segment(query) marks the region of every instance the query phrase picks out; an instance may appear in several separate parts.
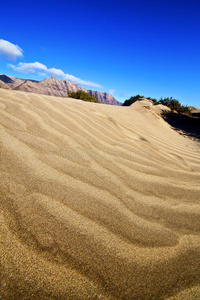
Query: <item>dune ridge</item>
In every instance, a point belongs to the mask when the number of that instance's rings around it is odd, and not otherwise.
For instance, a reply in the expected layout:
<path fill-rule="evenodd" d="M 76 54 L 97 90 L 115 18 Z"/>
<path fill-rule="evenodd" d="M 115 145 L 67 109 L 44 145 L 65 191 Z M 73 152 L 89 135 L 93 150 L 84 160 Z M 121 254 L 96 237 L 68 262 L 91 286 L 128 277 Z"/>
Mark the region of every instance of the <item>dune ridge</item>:
<path fill-rule="evenodd" d="M 199 143 L 177 133 L 160 117 L 156 108 L 146 101 L 136 102 L 130 107 L 107 106 L 71 99 L 0 89 L 1 175 L 0 252 L 0 296 L 4 299 L 171 299 L 184 299 L 184 294 L 188 297 L 200 297 L 200 184 L 200 150 Z"/>

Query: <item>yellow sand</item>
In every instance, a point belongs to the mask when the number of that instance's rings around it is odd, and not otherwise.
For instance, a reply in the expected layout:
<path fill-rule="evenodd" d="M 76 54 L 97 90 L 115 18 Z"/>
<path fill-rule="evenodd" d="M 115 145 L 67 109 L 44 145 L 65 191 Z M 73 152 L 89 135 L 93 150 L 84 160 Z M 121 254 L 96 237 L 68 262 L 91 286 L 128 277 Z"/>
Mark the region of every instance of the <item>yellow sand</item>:
<path fill-rule="evenodd" d="M 144 101 L 138 102 L 130 107 L 121 107 L 83 102 L 78 100 L 33 94 L 0 89 L 1 176 L 0 225 L 0 299 L 171 299 L 200 299 L 200 148 L 198 142 L 180 135 L 169 126 L 158 114 L 162 107 L 154 107 Z"/>

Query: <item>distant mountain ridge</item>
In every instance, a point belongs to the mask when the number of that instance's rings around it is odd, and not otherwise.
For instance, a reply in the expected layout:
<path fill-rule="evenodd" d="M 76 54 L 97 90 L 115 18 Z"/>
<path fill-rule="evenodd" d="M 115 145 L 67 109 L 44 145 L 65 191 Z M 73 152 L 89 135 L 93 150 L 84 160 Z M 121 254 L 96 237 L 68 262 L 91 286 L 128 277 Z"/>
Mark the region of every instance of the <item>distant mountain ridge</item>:
<path fill-rule="evenodd" d="M 105 104 L 116 105 L 121 105 L 121 103 L 116 100 L 111 94 L 100 92 L 99 91 L 87 90 L 88 93 L 93 96 L 100 102 Z"/>
<path fill-rule="evenodd" d="M 79 87 L 78 85 L 66 80 L 60 80 L 54 77 L 46 78 L 40 81 L 21 79 L 5 75 L 0 75 L 0 86 L 10 88 L 12 89 L 26 92 L 30 92 L 40 94 L 56 96 L 61 97 L 65 97 L 68 95 L 68 91 L 71 91 L 75 92 L 79 90 L 85 91 L 92 95 L 100 102 L 104 104 L 115 105 L 121 105 L 121 103 L 116 100 L 113 96 L 107 93 L 99 92 L 100 91 L 87 90 L 83 87 Z"/>

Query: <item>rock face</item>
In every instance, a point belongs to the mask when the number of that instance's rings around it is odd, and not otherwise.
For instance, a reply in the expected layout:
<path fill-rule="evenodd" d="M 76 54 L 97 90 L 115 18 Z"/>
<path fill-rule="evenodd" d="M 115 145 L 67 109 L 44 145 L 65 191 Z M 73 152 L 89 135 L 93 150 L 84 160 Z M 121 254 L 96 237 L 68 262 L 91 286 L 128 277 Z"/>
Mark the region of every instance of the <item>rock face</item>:
<path fill-rule="evenodd" d="M 87 91 L 83 88 L 79 86 L 68 81 L 66 81 L 60 80 L 52 76 L 51 78 L 46 78 L 43 80 L 38 82 L 34 82 L 29 80 L 27 80 L 17 87 L 14 89 L 17 90 L 29 92 L 33 92 L 39 94 L 51 95 L 54 96 L 65 97 L 68 95 L 68 91 L 76 91 L 80 90 Z"/>
<path fill-rule="evenodd" d="M 55 96 L 61 97 L 65 97 L 68 95 L 68 91 L 72 91 L 75 92 L 79 90 L 81 90 L 87 92 L 92 95 L 100 102 L 105 104 L 116 105 L 121 105 L 121 103 L 116 100 L 113 96 L 107 93 L 100 92 L 96 91 L 88 90 L 82 87 L 79 87 L 78 85 L 66 80 L 60 80 L 54 77 L 46 78 L 42 81 L 28 80 L 16 78 L 5 75 L 0 75 L 0 83 L 2 87 L 6 87 L 17 90 L 22 91 Z"/>
<path fill-rule="evenodd" d="M 99 91 L 87 90 L 88 93 L 92 95 L 99 101 L 102 103 L 112 105 L 121 105 L 121 103 L 116 100 L 111 94 L 100 92 Z"/>
<path fill-rule="evenodd" d="M 4 83 L 6 86 L 7 87 L 12 88 L 10 89 L 15 89 L 16 87 L 20 85 L 24 82 L 26 81 L 26 80 L 13 77 L 5 75 L 0 75 L 0 81 Z"/>

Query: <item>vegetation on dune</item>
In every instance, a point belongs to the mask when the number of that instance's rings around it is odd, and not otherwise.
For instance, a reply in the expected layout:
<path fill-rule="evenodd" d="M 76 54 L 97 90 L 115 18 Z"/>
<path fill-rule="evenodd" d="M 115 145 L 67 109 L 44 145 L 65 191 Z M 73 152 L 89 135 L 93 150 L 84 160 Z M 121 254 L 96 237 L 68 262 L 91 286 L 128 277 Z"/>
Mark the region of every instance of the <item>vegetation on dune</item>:
<path fill-rule="evenodd" d="M 182 105 L 178 100 L 171 97 L 170 98 L 166 98 L 162 99 L 162 97 L 158 102 L 158 104 L 162 104 L 168 107 L 173 111 L 175 111 L 179 113 L 180 115 L 180 113 L 184 113 L 190 115 L 191 115 L 190 109 L 186 106 Z"/>
<path fill-rule="evenodd" d="M 163 99 L 161 96 L 161 99 L 158 101 L 157 99 L 149 97 L 147 97 L 147 99 L 152 101 L 154 105 L 156 105 L 160 104 L 164 105 L 168 107 L 173 111 L 175 111 L 181 114 L 185 113 L 183 114 L 191 115 L 190 109 L 186 106 L 182 105 L 177 99 L 175 99 L 172 97 L 169 98 L 169 97 Z M 138 94 L 139 95 L 133 96 L 131 96 L 130 99 L 124 101 L 123 106 L 129 106 L 133 104 L 135 102 L 142 98 L 144 98 L 144 96 L 142 96 Z"/>
<path fill-rule="evenodd" d="M 143 98 L 147 98 L 139 94 L 135 96 L 131 96 L 127 101 L 126 99 L 122 106 L 129 106 L 135 102 L 142 98 Z M 147 97 L 148 100 L 151 100 L 154 104 L 155 105 L 159 104 L 157 100 L 157 99 L 149 97 Z"/>
<path fill-rule="evenodd" d="M 135 102 L 139 100 L 139 99 L 145 97 L 143 96 L 142 96 L 138 94 L 139 95 L 133 96 L 131 96 L 128 100 L 124 100 L 126 101 L 121 105 L 124 106 L 129 106 L 133 104 Z"/>
<path fill-rule="evenodd" d="M 80 90 L 76 92 L 68 91 L 68 97 L 69 97 L 82 100 L 85 101 L 91 102 L 100 103 L 95 97 L 86 92 Z"/>
<path fill-rule="evenodd" d="M 147 99 L 152 101 L 154 105 L 158 105 L 159 103 L 157 99 L 155 98 L 147 97 Z"/>

